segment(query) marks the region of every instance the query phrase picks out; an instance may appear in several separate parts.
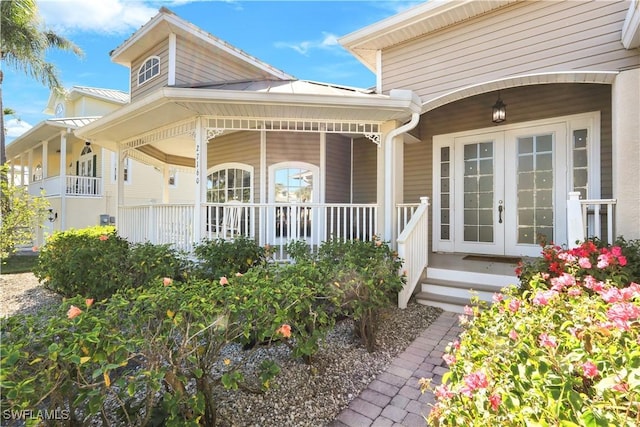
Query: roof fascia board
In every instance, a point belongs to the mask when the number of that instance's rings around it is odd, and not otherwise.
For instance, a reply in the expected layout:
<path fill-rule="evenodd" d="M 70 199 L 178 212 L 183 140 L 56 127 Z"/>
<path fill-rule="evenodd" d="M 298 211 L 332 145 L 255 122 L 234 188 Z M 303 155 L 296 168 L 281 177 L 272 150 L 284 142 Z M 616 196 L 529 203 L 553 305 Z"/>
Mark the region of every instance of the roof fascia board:
<path fill-rule="evenodd" d="M 623 25 L 621 39 L 623 46 L 627 49 L 631 49 L 640 47 L 640 0 L 632 0 Z"/>

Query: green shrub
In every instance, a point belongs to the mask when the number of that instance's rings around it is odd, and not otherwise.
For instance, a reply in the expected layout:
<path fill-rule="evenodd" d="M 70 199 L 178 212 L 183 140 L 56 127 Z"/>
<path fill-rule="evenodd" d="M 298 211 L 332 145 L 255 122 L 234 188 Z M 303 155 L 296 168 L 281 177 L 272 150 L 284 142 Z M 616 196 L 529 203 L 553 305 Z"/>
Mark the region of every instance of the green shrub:
<path fill-rule="evenodd" d="M 156 245 L 148 243 L 135 244 L 131 246 L 128 257 L 129 273 L 133 287 L 146 285 L 155 279 L 166 277 L 183 280 L 188 274 L 188 267 L 185 255 L 180 253 L 167 244 Z"/>
<path fill-rule="evenodd" d="M 485 426 L 490 425 L 637 426 L 640 417 L 640 284 L 622 282 L 628 275 L 626 259 L 620 250 L 613 247 L 598 248 L 591 242 L 586 242 L 574 251 L 546 247 L 540 271 L 529 270 L 529 279 L 525 291 L 512 288 L 494 296 L 494 304 L 489 308 L 467 307 L 461 321 L 466 327 L 459 340 L 452 344 L 443 357 L 451 370 L 443 376 L 442 385 L 432 388 L 427 379 L 422 381 L 423 390 L 433 389 L 437 399 L 428 420 L 434 426 L 446 425 Z M 612 273 L 602 281 L 597 278 L 603 270 Z"/>
<path fill-rule="evenodd" d="M 114 227 L 102 227 L 98 226 L 79 230 L 69 230 L 53 234 L 41 249 L 37 266 L 34 270 L 34 274 L 46 287 L 67 297 L 72 297 L 77 295 L 99 299 L 108 297 L 119 289 L 131 286 L 131 279 L 128 272 L 129 243 L 115 233 Z"/>
<path fill-rule="evenodd" d="M 239 236 L 233 240 L 215 239 L 217 240 L 206 240 L 195 246 L 194 253 L 197 259 L 197 266 L 194 272 L 198 277 L 216 281 L 223 276 L 230 276 L 236 273 L 245 273 L 249 268 L 264 263 L 269 255 L 267 250 L 259 245 L 253 240 L 243 236 Z"/>

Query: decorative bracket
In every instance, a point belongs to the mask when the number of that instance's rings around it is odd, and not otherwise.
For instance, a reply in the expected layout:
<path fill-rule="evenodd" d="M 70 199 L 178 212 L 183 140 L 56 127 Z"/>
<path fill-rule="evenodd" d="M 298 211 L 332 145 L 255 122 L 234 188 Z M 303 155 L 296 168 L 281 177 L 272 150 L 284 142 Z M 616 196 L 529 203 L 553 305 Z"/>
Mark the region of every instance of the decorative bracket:
<path fill-rule="evenodd" d="M 207 140 L 213 139 L 220 135 L 224 133 L 225 129 L 221 128 L 206 128 L 207 136 Z"/>
<path fill-rule="evenodd" d="M 363 133 L 363 134 L 366 138 L 370 140 L 374 143 L 379 147 L 381 143 L 381 134 L 379 133 Z"/>

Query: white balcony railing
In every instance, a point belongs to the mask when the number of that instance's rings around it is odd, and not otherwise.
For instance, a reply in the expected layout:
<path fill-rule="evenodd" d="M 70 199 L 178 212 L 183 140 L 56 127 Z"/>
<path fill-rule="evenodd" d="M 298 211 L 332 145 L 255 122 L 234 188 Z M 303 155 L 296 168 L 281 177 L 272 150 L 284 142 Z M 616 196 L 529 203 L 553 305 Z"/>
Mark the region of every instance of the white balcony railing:
<path fill-rule="evenodd" d="M 40 195 L 43 191 L 46 196 L 60 196 L 64 190 L 67 196 L 90 197 L 102 197 L 102 178 L 96 177 L 72 176 L 54 176 L 31 182 L 29 185 L 29 192 L 33 195 Z"/>
<path fill-rule="evenodd" d="M 406 275 L 406 283 L 403 289 L 398 295 L 398 308 L 406 308 L 415 287 L 428 263 L 429 219 L 429 197 L 422 197 L 421 202 L 413 212 L 410 219 L 397 239 L 398 256 L 404 260 L 401 274 Z"/>
<path fill-rule="evenodd" d="M 570 247 L 574 247 L 576 242 L 580 242 L 585 240 L 585 238 L 595 237 L 610 244 L 614 243 L 615 237 L 614 209 L 617 199 L 579 199 L 580 193 L 576 192 L 571 192 L 567 202 L 568 242 Z"/>

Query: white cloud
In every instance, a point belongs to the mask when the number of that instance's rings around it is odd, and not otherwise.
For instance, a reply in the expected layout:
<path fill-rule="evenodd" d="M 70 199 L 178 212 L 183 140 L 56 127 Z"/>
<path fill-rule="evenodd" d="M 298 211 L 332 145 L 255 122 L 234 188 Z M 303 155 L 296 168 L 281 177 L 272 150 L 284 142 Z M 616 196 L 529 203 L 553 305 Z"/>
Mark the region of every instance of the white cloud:
<path fill-rule="evenodd" d="M 16 118 L 8 120 L 4 123 L 6 130 L 6 136 L 12 138 L 18 137 L 26 132 L 32 128 L 32 125 L 22 120 Z"/>
<path fill-rule="evenodd" d="M 323 49 L 327 50 L 336 49 L 336 51 L 342 51 L 342 49 L 338 42 L 338 38 L 335 34 L 324 32 L 322 32 L 323 38 L 318 40 L 295 42 L 297 43 L 289 42 L 277 42 L 274 44 L 276 48 L 289 48 L 303 55 L 307 56 L 310 50 L 317 49 Z"/>
<path fill-rule="evenodd" d="M 112 0 L 77 0 L 51 1 L 39 0 L 38 4 L 41 15 L 47 27 L 62 34 L 80 31 L 85 32 L 118 34 L 129 33 L 136 30 L 145 23 L 158 12 L 158 8 L 151 7 L 140 1 Z"/>

